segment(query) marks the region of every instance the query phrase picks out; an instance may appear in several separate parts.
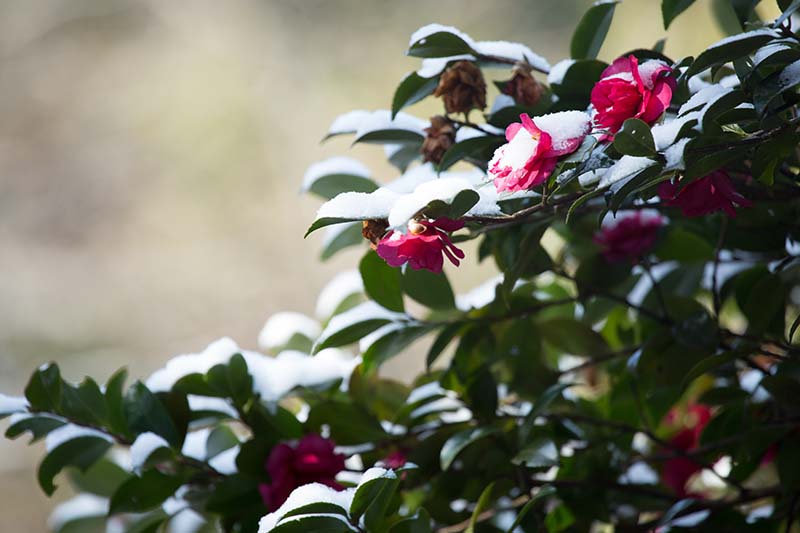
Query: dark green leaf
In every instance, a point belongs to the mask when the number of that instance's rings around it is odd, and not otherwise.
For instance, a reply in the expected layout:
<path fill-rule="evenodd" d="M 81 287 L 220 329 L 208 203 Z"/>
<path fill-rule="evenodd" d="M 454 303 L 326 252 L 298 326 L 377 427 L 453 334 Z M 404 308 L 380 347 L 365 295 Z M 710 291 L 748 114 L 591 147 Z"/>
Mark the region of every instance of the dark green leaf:
<path fill-rule="evenodd" d="M 395 330 L 390 331 L 372 343 L 362 356 L 364 369 L 368 371 L 376 370 L 382 363 L 399 353 L 415 340 L 426 334 L 431 330 L 430 326 L 424 326 L 408 325 Z"/>
<path fill-rule="evenodd" d="M 576 59 L 592 59 L 596 57 L 602 45 L 611 24 L 617 1 L 605 1 L 594 3 L 580 20 L 572 37 L 571 44 L 571 58 Z"/>
<path fill-rule="evenodd" d="M 545 485 L 540 488 L 537 492 L 520 510 L 511 526 L 507 529 L 507 533 L 514 533 L 522 522 L 522 521 L 531 509 L 540 501 L 553 495 L 557 492 L 553 486 Z"/>
<path fill-rule="evenodd" d="M 424 508 L 420 508 L 418 511 L 416 516 L 402 520 L 394 524 L 389 531 L 389 533 L 431 533 L 430 518 Z"/>
<path fill-rule="evenodd" d="M 467 533 L 474 533 L 481 514 L 490 507 L 490 504 L 492 500 L 492 495 L 496 482 L 490 482 L 482 492 L 473 510 L 468 526 L 464 531 Z"/>
<path fill-rule="evenodd" d="M 792 16 L 793 13 L 800 9 L 800 0 L 793 0 L 787 8 L 783 10 L 782 14 L 776 20 L 774 24 L 776 27 L 781 25 Z"/>
<path fill-rule="evenodd" d="M 670 226 L 667 231 L 664 237 L 656 248 L 655 253 L 659 259 L 664 260 L 680 261 L 684 263 L 689 262 L 709 261 L 714 259 L 714 248 L 710 243 L 698 235 L 678 226 Z"/>
<path fill-rule="evenodd" d="M 465 430 L 457 433 L 450 437 L 444 444 L 440 452 L 440 464 L 442 470 L 447 470 L 459 454 L 468 446 L 477 441 L 498 432 L 497 428 L 491 427 L 479 427 Z"/>
<path fill-rule="evenodd" d="M 444 273 L 434 273 L 427 270 L 417 270 L 410 268 L 406 268 L 405 272 L 403 272 L 401 282 L 403 291 L 411 298 L 429 308 L 443 310 L 451 309 L 455 307 L 455 300 L 453 292 L 447 277 Z"/>
<path fill-rule="evenodd" d="M 455 323 L 449 325 L 442 330 L 432 345 L 426 357 L 426 368 L 430 369 L 434 362 L 461 330 L 463 325 L 459 323 Z"/>
<path fill-rule="evenodd" d="M 429 96 L 435 89 L 439 82 L 439 77 L 425 78 L 421 77 L 415 72 L 410 72 L 399 84 L 394 94 L 392 105 L 392 120 L 400 110 Z"/>
<path fill-rule="evenodd" d="M 695 0 L 662 0 L 662 6 L 661 4 L 662 11 L 663 23 L 665 30 L 666 30 L 674 19 L 680 14 L 693 4 Z"/>
<path fill-rule="evenodd" d="M 546 439 L 536 439 L 521 450 L 511 461 L 515 464 L 530 468 L 548 468 L 558 464 L 558 451 L 553 441 Z"/>
<path fill-rule="evenodd" d="M 271 530 L 271 533 L 307 533 L 311 532 L 318 533 L 353 533 L 351 527 L 344 521 L 338 518 L 329 516 L 310 516 L 296 519 L 295 519 L 279 525 L 275 528 Z"/>
<path fill-rule="evenodd" d="M 495 150 L 506 141 L 503 137 L 491 135 L 470 138 L 455 144 L 444 154 L 437 169 L 441 172 L 446 170 L 459 161 L 466 159 L 470 159 L 482 162 L 488 161 L 493 155 Z"/>
<path fill-rule="evenodd" d="M 213 429 L 209 435 L 206 442 L 206 460 L 210 459 L 229 449 L 239 445 L 239 440 L 235 433 L 227 426 L 222 425 Z"/>
<path fill-rule="evenodd" d="M 58 418 L 48 415 L 35 415 L 30 417 L 24 418 L 9 426 L 5 434 L 6 438 L 15 439 L 27 431 L 31 432 L 31 437 L 30 444 L 44 437 L 52 431 L 62 426 L 66 423 L 63 419 Z"/>
<path fill-rule="evenodd" d="M 38 469 L 38 480 L 42 489 L 48 496 L 52 495 L 56 487 L 53 482 L 56 475 L 68 466 L 73 466 L 83 471 L 87 469 L 103 456 L 112 445 L 108 440 L 94 436 L 80 436 L 62 443 L 47 454 Z"/>
<path fill-rule="evenodd" d="M 331 199 L 343 192 L 362 192 L 367 193 L 372 192 L 378 188 L 377 184 L 371 179 L 367 177 L 357 175 L 337 173 L 325 175 L 320 177 L 313 182 L 307 190 L 325 199 Z"/>
<path fill-rule="evenodd" d="M 176 491 L 183 483 L 180 478 L 164 474 L 156 470 L 148 470 L 141 477 L 133 476 L 120 486 L 111 498 L 109 514 L 125 513 L 129 512 L 133 513 L 146 511 L 160 505 Z"/>
<path fill-rule="evenodd" d="M 379 441 L 386 438 L 386 434 L 377 419 L 366 410 L 351 403 L 329 401 L 329 402 L 321 403 L 311 408 L 306 426 L 313 428 L 320 428 L 324 425 L 329 425 L 331 436 L 338 445 L 351 445 Z"/>
<path fill-rule="evenodd" d="M 137 382 L 129 388 L 125 398 L 125 413 L 131 429 L 137 433 L 152 432 L 163 437 L 167 442 L 176 447 L 181 447 L 182 439 L 174 422 L 164 405 L 143 383 Z"/>
<path fill-rule="evenodd" d="M 61 394 L 62 382 L 59 369 L 56 364 L 52 363 L 37 369 L 31 377 L 25 389 L 25 395 L 30 405 L 32 410 L 53 411 L 58 411 L 61 403 Z"/>
<path fill-rule="evenodd" d="M 473 53 L 471 46 L 460 37 L 453 33 L 445 31 L 441 31 L 429 35 L 413 43 L 407 51 L 408 55 L 416 57 L 445 57 Z"/>
<path fill-rule="evenodd" d="M 348 325 L 337 331 L 333 332 L 326 336 L 318 338 L 318 343 L 314 346 L 313 353 L 316 353 L 325 348 L 344 346 L 358 341 L 365 336 L 390 322 L 389 318 L 368 318 Z"/>
<path fill-rule="evenodd" d="M 602 336 L 583 323 L 568 318 L 553 318 L 539 323 L 541 333 L 545 340 L 560 351 L 574 355 L 590 356 L 603 354 L 610 350 Z"/>
<path fill-rule="evenodd" d="M 71 469 L 69 473 L 70 484 L 77 490 L 105 497 L 110 497 L 117 489 L 120 485 L 130 477 L 130 473 L 108 458 L 101 458 L 84 472 Z"/>
<path fill-rule="evenodd" d="M 723 64 L 746 56 L 776 37 L 770 30 L 762 29 L 741 34 L 711 46 L 697 57 L 683 76 L 687 79 L 713 66 Z"/>
<path fill-rule="evenodd" d="M 105 396 L 106 406 L 108 413 L 109 427 L 116 433 L 123 435 L 128 435 L 128 425 L 125 417 L 123 400 L 124 396 L 124 385 L 127 378 L 127 370 L 123 368 L 119 370 L 111 376 L 106 384 L 105 391 Z"/>
<path fill-rule="evenodd" d="M 360 143 L 385 144 L 400 144 L 407 143 L 418 144 L 424 142 L 424 135 L 416 131 L 404 129 L 382 129 L 369 131 L 362 134 L 354 139 L 353 144 Z"/>
<path fill-rule="evenodd" d="M 362 224 L 358 223 L 352 223 L 342 227 L 342 231 L 337 232 L 329 241 L 327 235 L 325 239 L 325 246 L 319 257 L 324 261 L 330 258 L 343 249 L 361 244 L 365 242 L 362 233 Z"/>
<path fill-rule="evenodd" d="M 656 156 L 655 142 L 649 127 L 646 123 L 638 119 L 633 118 L 625 120 L 619 132 L 615 135 L 613 145 L 622 154 L 634 156 Z"/>
<path fill-rule="evenodd" d="M 359 269 L 363 281 L 366 294 L 373 300 L 385 308 L 393 311 L 404 312 L 404 307 L 401 286 L 401 274 L 400 269 L 389 266 L 382 258 L 371 250 L 360 260 Z"/>

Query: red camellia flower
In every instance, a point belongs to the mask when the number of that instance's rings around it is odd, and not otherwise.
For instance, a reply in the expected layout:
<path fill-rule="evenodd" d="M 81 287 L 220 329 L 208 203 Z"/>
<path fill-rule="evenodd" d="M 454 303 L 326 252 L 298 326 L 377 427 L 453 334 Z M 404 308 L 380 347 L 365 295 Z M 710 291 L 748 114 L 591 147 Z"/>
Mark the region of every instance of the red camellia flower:
<path fill-rule="evenodd" d="M 311 483 L 320 483 L 338 490 L 343 490 L 343 486 L 336 482 L 335 476 L 345 468 L 345 457 L 334 452 L 334 442 L 315 434 L 309 434 L 300 439 L 294 446 L 284 443 L 277 444 L 271 451 L 265 467 L 271 478 L 271 484 L 259 484 L 259 490 L 263 500 L 269 511 L 275 511 L 283 504 L 295 488 Z"/>
<path fill-rule="evenodd" d="M 732 217 L 736 216 L 736 207 L 749 207 L 753 204 L 735 190 L 727 173 L 722 170 L 717 170 L 706 176 L 692 182 L 680 189 L 678 183 L 664 182 L 659 186 L 658 193 L 665 205 L 680 208 L 684 216 L 689 217 L 701 216 L 719 211 L 723 211 Z"/>
<path fill-rule="evenodd" d="M 459 260 L 464 258 L 464 253 L 452 243 L 449 233 L 461 229 L 465 222 L 446 218 L 440 218 L 433 221 L 423 220 L 409 222 L 406 234 L 395 231 L 390 232 L 377 244 L 376 253 L 392 267 L 398 267 L 407 262 L 411 268 L 416 270 L 425 269 L 438 273 L 442 271 L 444 254 L 456 267 L 460 264 Z"/>
<path fill-rule="evenodd" d="M 678 428 L 678 432 L 668 441 L 673 448 L 688 452 L 698 447 L 702 432 L 711 419 L 711 410 L 709 406 L 702 404 L 689 404 L 685 411 L 680 411 L 673 407 L 667 415 L 666 420 L 668 425 Z M 675 492 L 681 498 L 688 496 L 685 486 L 691 477 L 703 468 L 690 458 L 679 456 L 671 458 L 663 463 L 661 475 L 663 482 Z"/>
<path fill-rule="evenodd" d="M 609 132 L 602 140 L 613 139 L 614 134 L 621 128 L 626 119 L 637 118 L 652 125 L 669 107 L 676 84 L 675 79 L 670 75 L 671 69 L 666 63 L 656 60 L 650 60 L 639 65 L 637 58 L 632 56 L 620 57 L 604 70 L 599 81 L 593 87 L 590 98 L 595 112 L 594 123 Z"/>
<path fill-rule="evenodd" d="M 406 464 L 407 458 L 404 452 L 400 450 L 395 450 L 384 458 L 382 461 L 383 465 L 387 468 L 394 469 L 400 468 Z"/>
<path fill-rule="evenodd" d="M 610 262 L 628 261 L 635 262 L 652 247 L 657 237 L 659 228 L 664 224 L 664 219 L 657 214 L 652 214 L 638 211 L 623 216 L 614 222 L 606 226 L 595 234 L 594 242 L 599 245 L 605 258 Z"/>
<path fill-rule="evenodd" d="M 532 119 L 526 114 L 520 114 L 521 123 L 511 123 L 506 129 L 505 135 L 508 142 L 496 150 L 488 166 L 488 174 L 494 181 L 497 192 L 525 190 L 543 183 L 552 173 L 559 157 L 573 152 L 580 146 L 591 127 L 591 119 L 587 114 L 579 111 L 567 111 L 543 116 Z"/>

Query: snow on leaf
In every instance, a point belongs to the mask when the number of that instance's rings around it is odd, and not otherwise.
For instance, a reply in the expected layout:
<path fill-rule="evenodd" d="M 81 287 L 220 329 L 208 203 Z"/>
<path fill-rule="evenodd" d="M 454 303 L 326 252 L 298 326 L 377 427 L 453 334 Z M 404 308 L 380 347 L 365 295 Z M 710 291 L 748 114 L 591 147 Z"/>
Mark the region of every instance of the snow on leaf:
<path fill-rule="evenodd" d="M 325 176 L 337 174 L 351 175 L 366 178 L 370 177 L 370 171 L 364 164 L 357 160 L 349 157 L 337 156 L 312 164 L 306 171 L 303 178 L 302 191 L 308 191 L 316 181 Z"/>
<path fill-rule="evenodd" d="M 601 188 L 608 186 L 625 178 L 635 175 L 651 166 L 656 165 L 655 161 L 646 157 L 638 157 L 625 155 L 612 166 L 604 175 L 597 186 Z"/>
<path fill-rule="evenodd" d="M 57 505 L 50 515 L 47 522 L 49 530 L 54 531 L 58 531 L 68 523 L 84 518 L 95 517 L 103 517 L 108 513 L 109 505 L 109 499 L 92 494 L 86 493 L 81 493 Z"/>
<path fill-rule="evenodd" d="M 164 438 L 152 432 L 146 432 L 139 435 L 130 447 L 130 457 L 132 468 L 136 471 L 140 471 L 150 456 L 157 450 L 161 448 L 169 448 L 170 446 Z"/>
<path fill-rule="evenodd" d="M 287 345 L 294 335 L 299 334 L 313 341 L 321 333 L 321 328 L 318 322 L 312 318 L 300 313 L 288 311 L 282 311 L 274 314 L 267 320 L 258 337 L 258 344 L 261 349 L 268 350 L 282 347 Z"/>
<path fill-rule="evenodd" d="M 331 317 L 344 300 L 355 294 L 362 293 L 364 289 L 363 282 L 360 273 L 356 270 L 349 270 L 338 274 L 320 291 L 316 305 L 316 315 L 322 320 L 326 320 Z"/>

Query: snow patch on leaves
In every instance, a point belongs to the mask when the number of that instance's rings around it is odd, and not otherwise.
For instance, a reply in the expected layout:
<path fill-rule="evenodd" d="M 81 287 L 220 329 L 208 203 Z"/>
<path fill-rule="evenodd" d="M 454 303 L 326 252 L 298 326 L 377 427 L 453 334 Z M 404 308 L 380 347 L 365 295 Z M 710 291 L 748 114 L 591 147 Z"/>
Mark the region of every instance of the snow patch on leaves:
<path fill-rule="evenodd" d="M 59 531 L 62 527 L 71 522 L 84 518 L 104 516 L 108 513 L 109 507 L 109 499 L 88 493 L 81 493 L 57 505 L 50 515 L 47 522 L 48 528 L 52 531 Z"/>
<path fill-rule="evenodd" d="M 324 176 L 336 174 L 344 174 L 362 177 L 369 178 L 371 174 L 369 169 L 361 162 L 353 158 L 341 156 L 336 156 L 312 164 L 306 171 L 304 175 L 302 189 L 305 191 L 309 190 L 316 181 Z"/>
<path fill-rule="evenodd" d="M 322 320 L 328 319 L 345 299 L 355 294 L 362 293 L 364 289 L 363 282 L 360 273 L 356 270 L 349 270 L 338 274 L 325 286 L 319 294 L 316 305 L 316 315 Z"/>
<path fill-rule="evenodd" d="M 0 393 L 0 415 L 4 415 L 22 412 L 26 411 L 28 408 L 28 401 L 23 397 L 18 397 L 10 396 Z"/>
<path fill-rule="evenodd" d="M 140 471 L 150 456 L 157 450 L 161 448 L 170 448 L 168 442 L 162 437 L 152 432 L 146 432 L 139 435 L 130 447 L 130 457 L 132 468 L 136 471 Z"/>
<path fill-rule="evenodd" d="M 288 311 L 282 311 L 274 314 L 267 320 L 258 337 L 258 343 L 259 347 L 265 350 L 280 348 L 287 345 L 294 335 L 299 334 L 313 341 L 321 332 L 321 328 L 318 322 L 312 318 L 301 313 Z"/>
<path fill-rule="evenodd" d="M 48 434 L 45 440 L 46 449 L 48 453 L 59 447 L 61 445 L 73 439 L 84 437 L 96 437 L 112 443 L 112 438 L 106 434 L 98 430 L 69 423 L 55 429 Z"/>

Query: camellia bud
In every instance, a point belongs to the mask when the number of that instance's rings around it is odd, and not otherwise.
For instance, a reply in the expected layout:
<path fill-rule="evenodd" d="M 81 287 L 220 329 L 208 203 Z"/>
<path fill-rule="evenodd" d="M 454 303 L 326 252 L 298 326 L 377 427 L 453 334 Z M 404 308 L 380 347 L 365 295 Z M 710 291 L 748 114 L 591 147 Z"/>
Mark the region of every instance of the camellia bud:
<path fill-rule="evenodd" d="M 370 220 L 364 220 L 362 224 L 362 236 L 369 241 L 370 241 L 372 250 L 376 249 L 377 245 L 387 232 L 388 226 L 388 222 L 385 220 L 378 220 L 372 219 Z"/>
<path fill-rule="evenodd" d="M 467 112 L 473 109 L 484 109 L 486 105 L 486 85 L 481 70 L 476 65 L 469 61 L 458 61 L 451 66 L 441 75 L 439 84 L 433 93 L 434 96 L 443 98 L 447 113 Z"/>
<path fill-rule="evenodd" d="M 455 143 L 455 129 L 451 121 L 442 115 L 438 115 L 431 118 L 431 126 L 425 129 L 426 137 L 422 145 L 421 152 L 423 156 L 424 162 L 431 162 L 439 164 L 444 154 Z"/>
<path fill-rule="evenodd" d="M 533 77 L 529 68 L 521 65 L 514 66 L 512 77 L 503 89 L 503 93 L 512 97 L 516 103 L 526 106 L 535 106 L 540 100 L 544 91 L 542 85 Z"/>
<path fill-rule="evenodd" d="M 414 235 L 418 235 L 423 233 L 427 230 L 426 226 L 416 221 L 410 221 L 407 226 L 410 233 Z"/>

